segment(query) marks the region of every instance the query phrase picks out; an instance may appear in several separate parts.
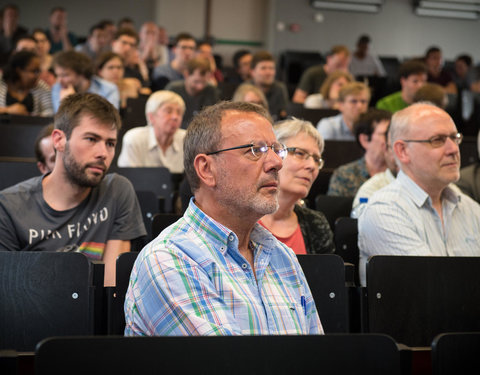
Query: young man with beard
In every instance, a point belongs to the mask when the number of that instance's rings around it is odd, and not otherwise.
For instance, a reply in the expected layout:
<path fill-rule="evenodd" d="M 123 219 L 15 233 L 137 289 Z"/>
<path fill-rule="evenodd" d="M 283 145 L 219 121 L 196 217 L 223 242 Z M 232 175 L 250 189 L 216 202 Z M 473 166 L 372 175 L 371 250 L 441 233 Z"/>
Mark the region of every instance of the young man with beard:
<path fill-rule="evenodd" d="M 43 176 L 35 177 L 0 192 L 0 251 L 55 251 L 64 252 L 71 251 L 80 252 L 93 260 L 102 260 L 105 264 L 105 285 L 110 286 L 115 284 L 115 262 L 119 253 L 130 251 L 130 241 L 146 234 L 138 202 L 131 183 L 125 178 L 115 174 L 106 174 L 114 156 L 117 133 L 121 125 L 121 121 L 115 108 L 106 100 L 95 94 L 73 94 L 64 99 L 55 118 L 55 127 L 52 133 L 53 145 L 56 151 L 56 161 L 52 172 Z"/>
<path fill-rule="evenodd" d="M 278 172 L 286 155 L 285 147 L 277 142 L 270 117 L 265 109 L 257 105 L 243 102 L 223 102 L 207 108 L 195 116 L 188 128 L 184 144 L 184 162 L 186 174 L 194 195 L 183 217 L 165 230 L 142 250 L 134 265 L 125 305 L 126 335 L 232 335 L 319 334 L 323 331 L 308 284 L 293 251 L 256 222 L 263 216 L 278 209 Z"/>

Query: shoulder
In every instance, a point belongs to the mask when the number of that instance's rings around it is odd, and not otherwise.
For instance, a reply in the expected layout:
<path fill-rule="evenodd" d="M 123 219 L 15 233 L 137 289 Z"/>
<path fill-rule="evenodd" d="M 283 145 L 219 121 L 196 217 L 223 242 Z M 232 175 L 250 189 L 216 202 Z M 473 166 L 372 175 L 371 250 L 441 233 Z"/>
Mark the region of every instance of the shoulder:
<path fill-rule="evenodd" d="M 325 73 L 325 72 L 322 65 L 316 65 L 307 69 L 304 74 L 307 76 L 312 77 L 310 76 L 324 75 Z"/>
<path fill-rule="evenodd" d="M 32 195 L 41 191 L 42 187 L 42 182 L 43 176 L 37 176 L 21 182 L 17 184 L 0 191 L 0 201 L 5 202 L 19 202 L 15 199 L 18 199 L 23 201 L 31 198 Z"/>
<path fill-rule="evenodd" d="M 309 222 L 317 220 L 326 221 L 325 215 L 322 212 L 305 207 L 302 207 L 298 205 L 295 205 L 294 210 L 298 217 L 299 221 L 302 220 Z"/>
<path fill-rule="evenodd" d="M 351 171 L 356 171 L 363 170 L 365 166 L 365 162 L 363 157 L 361 158 L 353 161 L 338 167 L 334 172 L 334 173 L 339 174 L 349 174 L 353 172 Z"/>
<path fill-rule="evenodd" d="M 184 81 L 182 80 L 174 80 L 176 81 L 169 82 L 165 88 L 166 90 L 177 91 L 183 90 L 185 86 L 184 85 Z"/>
<path fill-rule="evenodd" d="M 136 127 L 131 129 L 126 132 L 123 138 L 124 143 L 126 141 L 124 140 L 131 141 L 135 141 L 146 140 L 148 139 L 149 131 L 149 127 L 147 126 L 139 126 L 141 127 Z"/>
<path fill-rule="evenodd" d="M 99 188 L 104 191 L 115 191 L 128 194 L 135 191 L 134 190 L 133 186 L 129 179 L 123 176 L 116 173 L 108 173 L 104 178 L 100 184 Z"/>

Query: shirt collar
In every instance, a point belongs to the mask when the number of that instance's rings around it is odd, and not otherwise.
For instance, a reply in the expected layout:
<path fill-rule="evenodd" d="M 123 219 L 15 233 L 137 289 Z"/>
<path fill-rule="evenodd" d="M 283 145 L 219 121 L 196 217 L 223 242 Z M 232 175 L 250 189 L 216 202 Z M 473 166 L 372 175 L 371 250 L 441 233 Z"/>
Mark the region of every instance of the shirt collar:
<path fill-rule="evenodd" d="M 153 126 L 149 124 L 148 126 L 147 124 L 148 132 L 148 140 L 147 138 L 148 146 L 148 150 L 153 150 L 157 148 L 159 148 L 154 131 Z M 179 131 L 181 129 L 177 129 L 177 130 L 174 135 L 172 144 L 171 145 L 172 149 L 177 152 L 180 150 L 180 145 L 178 135 L 180 134 Z M 180 139 L 180 142 L 183 142 L 183 139 Z"/>

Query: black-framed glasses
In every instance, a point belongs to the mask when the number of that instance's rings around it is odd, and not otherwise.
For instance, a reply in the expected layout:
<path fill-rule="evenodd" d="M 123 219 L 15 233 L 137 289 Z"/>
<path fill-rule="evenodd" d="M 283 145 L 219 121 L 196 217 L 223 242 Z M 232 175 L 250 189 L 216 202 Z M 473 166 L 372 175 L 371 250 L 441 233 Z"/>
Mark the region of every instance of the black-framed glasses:
<path fill-rule="evenodd" d="M 258 144 L 251 143 L 249 144 L 228 148 L 206 153 L 206 155 L 212 155 L 227 151 L 246 148 L 250 148 L 253 156 L 258 159 L 262 156 L 267 153 L 269 149 L 270 149 L 282 159 L 286 158 L 287 150 L 284 145 L 276 142 L 270 145 L 263 142 L 259 142 Z"/>
<path fill-rule="evenodd" d="M 307 151 L 304 149 L 297 147 L 288 147 L 287 150 L 288 154 L 299 160 L 308 160 L 311 156 L 318 169 L 321 169 L 324 165 L 324 161 L 321 157 L 317 155 L 311 154 Z"/>
<path fill-rule="evenodd" d="M 426 140 L 402 140 L 405 142 L 427 143 L 428 143 L 434 148 L 438 148 L 443 146 L 446 142 L 449 137 L 455 144 L 460 145 L 463 139 L 463 135 L 460 133 L 454 133 L 456 134 L 444 135 L 437 135 L 430 138 Z"/>

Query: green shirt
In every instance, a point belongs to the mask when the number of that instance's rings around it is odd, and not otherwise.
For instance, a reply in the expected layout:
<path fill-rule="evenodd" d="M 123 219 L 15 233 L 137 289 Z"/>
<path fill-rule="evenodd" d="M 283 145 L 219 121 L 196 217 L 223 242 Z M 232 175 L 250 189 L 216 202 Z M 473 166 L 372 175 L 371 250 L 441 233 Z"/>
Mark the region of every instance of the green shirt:
<path fill-rule="evenodd" d="M 387 110 L 393 113 L 402 109 L 406 108 L 408 105 L 403 99 L 401 95 L 401 91 L 398 91 L 379 100 L 376 105 L 376 108 L 384 110 Z"/>

